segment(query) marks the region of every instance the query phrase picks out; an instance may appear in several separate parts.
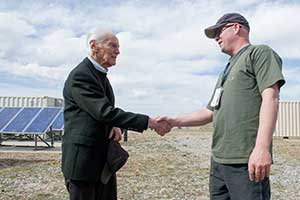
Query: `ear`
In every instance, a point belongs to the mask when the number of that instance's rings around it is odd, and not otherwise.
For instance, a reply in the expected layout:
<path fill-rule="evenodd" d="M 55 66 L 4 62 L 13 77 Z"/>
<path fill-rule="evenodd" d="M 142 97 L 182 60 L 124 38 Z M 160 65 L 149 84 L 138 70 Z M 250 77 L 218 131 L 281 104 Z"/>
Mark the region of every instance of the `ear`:
<path fill-rule="evenodd" d="M 236 24 L 235 27 L 235 33 L 238 34 L 241 30 L 242 26 L 240 24 Z"/>
<path fill-rule="evenodd" d="M 89 43 L 90 48 L 94 51 L 96 47 L 96 41 L 95 40 L 91 40 Z"/>

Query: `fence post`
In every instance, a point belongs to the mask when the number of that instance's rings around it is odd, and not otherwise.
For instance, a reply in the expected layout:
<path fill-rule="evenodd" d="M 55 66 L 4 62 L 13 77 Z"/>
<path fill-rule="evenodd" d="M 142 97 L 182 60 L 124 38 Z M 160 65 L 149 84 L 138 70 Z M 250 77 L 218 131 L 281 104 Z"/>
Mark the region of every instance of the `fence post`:
<path fill-rule="evenodd" d="M 126 129 L 122 129 L 123 134 L 124 138 L 124 142 L 127 142 L 128 140 L 128 130 Z"/>

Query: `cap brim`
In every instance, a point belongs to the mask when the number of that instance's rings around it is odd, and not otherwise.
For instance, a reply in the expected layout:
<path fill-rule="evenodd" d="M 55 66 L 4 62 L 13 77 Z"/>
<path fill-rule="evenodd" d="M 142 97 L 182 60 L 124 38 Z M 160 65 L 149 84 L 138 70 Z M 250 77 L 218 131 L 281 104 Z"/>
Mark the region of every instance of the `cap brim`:
<path fill-rule="evenodd" d="M 217 30 L 218 29 L 224 25 L 222 24 L 217 24 L 219 25 L 214 25 L 209 27 L 205 29 L 205 34 L 207 37 L 212 39 L 215 38 Z"/>
<path fill-rule="evenodd" d="M 107 163 L 106 163 L 103 169 L 101 176 L 101 181 L 103 184 L 107 184 L 112 175 L 112 174 L 109 168 Z"/>

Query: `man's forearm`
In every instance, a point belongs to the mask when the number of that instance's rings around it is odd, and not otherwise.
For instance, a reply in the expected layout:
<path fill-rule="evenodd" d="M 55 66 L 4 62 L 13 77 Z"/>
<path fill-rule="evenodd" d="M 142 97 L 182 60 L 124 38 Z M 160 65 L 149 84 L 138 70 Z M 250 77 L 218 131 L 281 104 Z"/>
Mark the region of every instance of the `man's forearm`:
<path fill-rule="evenodd" d="M 201 109 L 197 111 L 187 114 L 180 115 L 174 118 L 174 125 L 177 126 L 181 127 L 188 126 L 198 126 L 206 124 L 212 121 L 213 116 L 213 112 L 205 108 L 206 109 Z"/>
<path fill-rule="evenodd" d="M 260 110 L 259 122 L 259 126 L 258 131 L 256 142 L 256 147 L 267 148 L 269 148 L 270 143 L 271 144 L 273 132 L 276 124 L 277 115 L 278 111 L 279 99 L 279 91 L 276 84 L 276 87 L 272 87 L 265 90 L 262 94 L 263 98 Z"/>

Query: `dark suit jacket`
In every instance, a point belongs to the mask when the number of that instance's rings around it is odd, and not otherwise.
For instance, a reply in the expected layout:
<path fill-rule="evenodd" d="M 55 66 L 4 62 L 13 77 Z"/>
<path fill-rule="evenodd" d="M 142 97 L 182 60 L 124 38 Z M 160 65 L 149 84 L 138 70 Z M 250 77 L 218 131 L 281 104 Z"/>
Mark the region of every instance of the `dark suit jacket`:
<path fill-rule="evenodd" d="M 105 74 L 95 69 L 95 68 L 88 58 L 85 58 L 77 67 L 73 69 L 66 80 L 63 92 L 65 106 L 64 109 L 64 132 L 62 148 L 62 171 L 66 179 L 77 180 L 91 182 L 99 181 L 103 167 L 106 161 L 109 133 L 112 127 L 118 127 L 141 132 L 147 128 L 149 116 L 126 112 L 114 106 L 114 96 L 112 88 Z"/>

